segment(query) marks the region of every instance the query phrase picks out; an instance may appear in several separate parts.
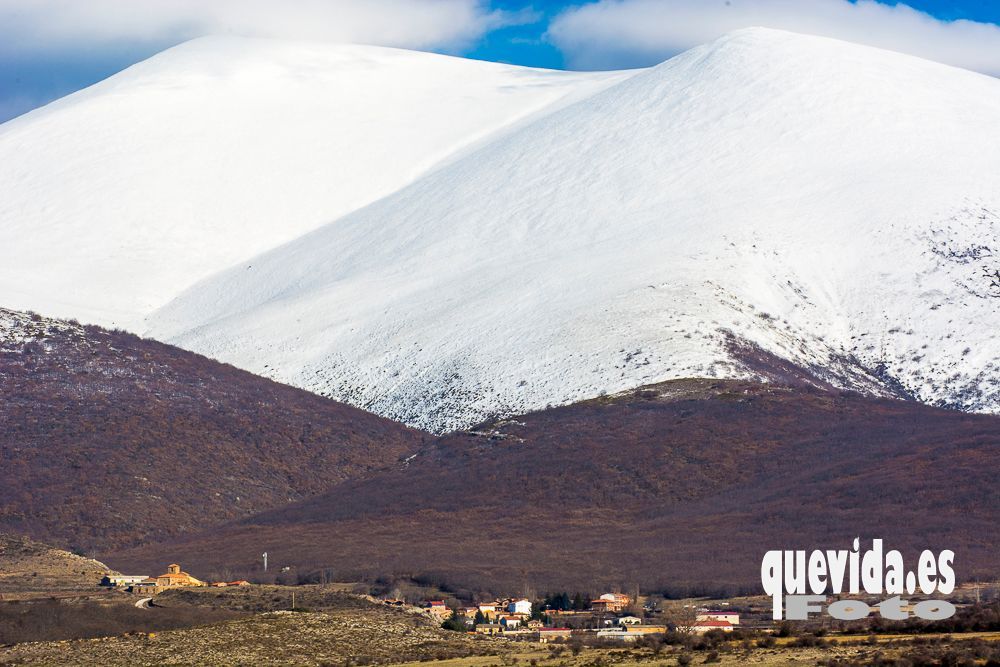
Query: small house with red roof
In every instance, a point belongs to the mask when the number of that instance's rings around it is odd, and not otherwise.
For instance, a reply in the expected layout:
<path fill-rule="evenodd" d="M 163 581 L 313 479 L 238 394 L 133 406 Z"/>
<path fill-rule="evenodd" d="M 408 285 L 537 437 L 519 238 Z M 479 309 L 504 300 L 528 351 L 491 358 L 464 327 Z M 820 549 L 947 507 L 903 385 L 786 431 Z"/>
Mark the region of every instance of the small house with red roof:
<path fill-rule="evenodd" d="M 702 621 L 695 621 L 694 625 L 679 627 L 678 629 L 683 632 L 702 634 L 714 630 L 719 630 L 725 632 L 732 632 L 734 628 L 733 624 L 728 621 L 722 620 L 704 620 Z"/>
<path fill-rule="evenodd" d="M 620 612 L 625 610 L 629 605 L 631 601 L 628 595 L 617 593 L 607 593 L 592 601 L 591 605 L 591 609 L 596 612 Z"/>

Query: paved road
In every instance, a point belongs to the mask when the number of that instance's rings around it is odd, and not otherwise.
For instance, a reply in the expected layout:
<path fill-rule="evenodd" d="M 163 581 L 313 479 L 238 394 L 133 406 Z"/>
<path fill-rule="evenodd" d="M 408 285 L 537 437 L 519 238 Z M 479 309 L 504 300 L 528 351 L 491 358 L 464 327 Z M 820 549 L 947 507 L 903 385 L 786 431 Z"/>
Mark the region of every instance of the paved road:
<path fill-rule="evenodd" d="M 147 597 L 141 599 L 136 602 L 134 606 L 141 609 L 149 609 L 149 605 L 153 597 Z"/>

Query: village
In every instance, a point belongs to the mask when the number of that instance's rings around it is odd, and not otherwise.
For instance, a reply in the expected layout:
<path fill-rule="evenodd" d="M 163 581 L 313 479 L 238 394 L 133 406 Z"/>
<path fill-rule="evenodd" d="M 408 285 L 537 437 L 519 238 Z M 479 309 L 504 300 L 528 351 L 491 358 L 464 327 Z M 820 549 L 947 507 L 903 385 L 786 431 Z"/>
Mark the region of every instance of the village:
<path fill-rule="evenodd" d="M 731 632 L 740 626 L 740 615 L 737 611 L 702 608 L 691 609 L 690 618 L 677 622 L 666 623 L 657 615 L 658 609 L 642 605 L 632 596 L 618 592 L 609 592 L 592 599 L 585 599 L 578 594 L 572 601 L 566 594 L 535 602 L 524 597 L 497 599 L 468 606 L 448 605 L 444 599 L 424 600 L 414 603 L 395 597 L 382 597 L 381 602 L 387 606 L 418 610 L 448 629 L 512 640 L 531 641 L 543 643 L 566 642 L 577 636 L 611 641 L 630 642 L 646 637 L 665 634 L 669 631 L 693 634 L 704 634 L 710 632 Z M 254 585 L 246 580 L 205 582 L 183 571 L 179 564 L 171 563 L 164 573 L 155 576 L 107 574 L 101 582 L 102 586 L 117 588 L 142 596 L 152 596 L 170 589 L 197 587 L 240 587 Z"/>
<path fill-rule="evenodd" d="M 692 609 L 690 621 L 678 623 L 650 622 L 646 615 L 657 610 L 641 606 L 630 596 L 620 592 L 603 593 L 593 600 L 585 601 L 578 595 L 574 605 L 566 604 L 568 597 L 563 595 L 563 604 L 552 604 L 534 603 L 526 598 L 510 598 L 477 604 L 473 606 L 452 608 L 447 606 L 443 600 L 431 600 L 422 604 L 424 610 L 450 628 L 512 639 L 548 643 L 558 641 L 568 641 L 575 636 L 594 637 L 599 639 L 629 642 L 652 635 L 662 635 L 670 631 L 694 634 L 702 634 L 713 631 L 731 632 L 740 625 L 738 612 L 707 609 Z M 400 604 L 399 600 L 388 599 L 385 604 Z"/>

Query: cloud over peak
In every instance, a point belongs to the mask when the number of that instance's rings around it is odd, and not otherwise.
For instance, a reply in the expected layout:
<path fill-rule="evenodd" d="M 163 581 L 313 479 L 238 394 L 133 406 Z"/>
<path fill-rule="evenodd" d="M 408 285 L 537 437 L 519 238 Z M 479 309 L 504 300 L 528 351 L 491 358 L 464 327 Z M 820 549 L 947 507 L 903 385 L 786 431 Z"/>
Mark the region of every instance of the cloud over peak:
<path fill-rule="evenodd" d="M 252 36 L 356 42 L 409 48 L 451 50 L 464 48 L 492 29 L 519 20 L 523 15 L 490 9 L 485 0 L 284 0 L 279 3 L 269 0 L 90 0 L 83 2 L 76 0 L 0 0 L 0 52 L 41 52 L 104 47 L 116 41 L 143 44 L 169 44 L 208 34 L 228 33 Z"/>
<path fill-rule="evenodd" d="M 553 20 L 548 31 L 548 38 L 563 51 L 570 68 L 599 69 L 651 65 L 696 45 L 711 41 L 732 30 L 754 25 L 842 39 L 910 54 L 994 75 L 1000 75 L 1000 29 L 997 25 L 964 20 L 943 21 L 903 4 L 888 5 L 871 0 L 664 0 L 601 0 L 566 10 Z"/>

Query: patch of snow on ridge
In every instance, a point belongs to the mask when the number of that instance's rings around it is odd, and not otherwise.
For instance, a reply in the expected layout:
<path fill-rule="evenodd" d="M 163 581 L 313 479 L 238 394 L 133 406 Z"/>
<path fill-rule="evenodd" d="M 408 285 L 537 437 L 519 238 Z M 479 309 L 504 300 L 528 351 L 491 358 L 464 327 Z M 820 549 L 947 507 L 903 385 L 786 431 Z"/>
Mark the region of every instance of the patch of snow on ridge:
<path fill-rule="evenodd" d="M 21 352 L 26 350 L 34 352 L 46 352 L 50 349 L 45 341 L 56 335 L 68 335 L 82 339 L 86 334 L 85 328 L 75 322 L 49 318 L 33 313 L 0 308 L 0 352 Z"/>

